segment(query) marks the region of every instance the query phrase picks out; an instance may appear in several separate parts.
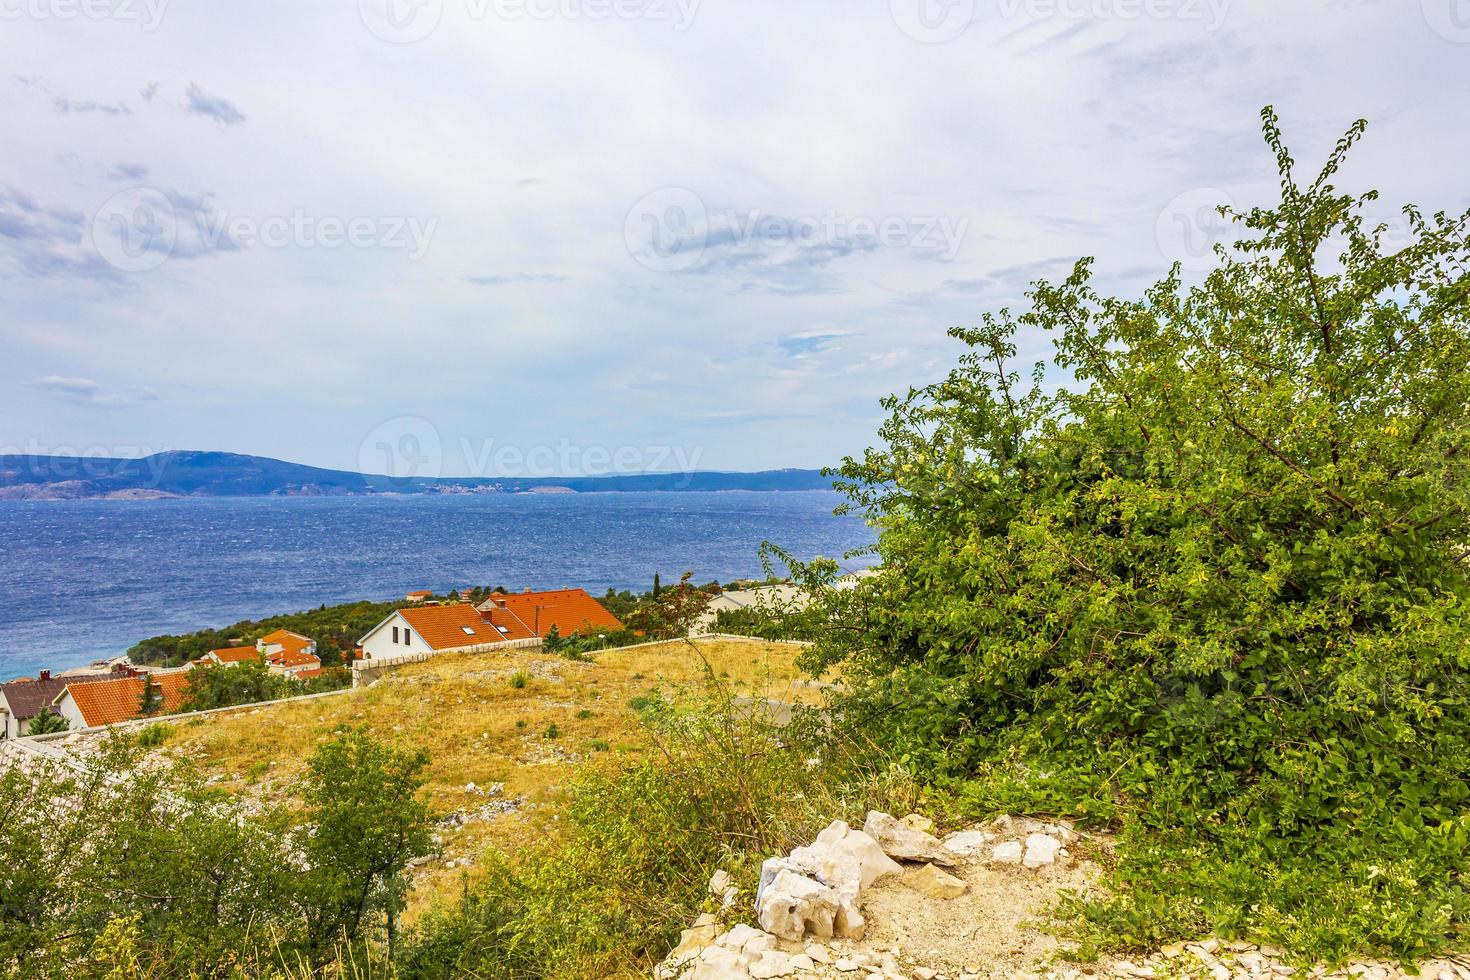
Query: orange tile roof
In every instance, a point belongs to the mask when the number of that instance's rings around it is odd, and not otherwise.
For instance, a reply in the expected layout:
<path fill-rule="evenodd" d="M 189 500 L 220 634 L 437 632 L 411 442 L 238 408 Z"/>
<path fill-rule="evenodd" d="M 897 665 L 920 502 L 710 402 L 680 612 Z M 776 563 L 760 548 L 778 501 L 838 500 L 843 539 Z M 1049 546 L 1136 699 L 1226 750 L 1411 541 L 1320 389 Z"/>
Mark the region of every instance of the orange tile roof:
<path fill-rule="evenodd" d="M 583 589 L 565 589 L 541 592 L 530 592 L 495 595 L 488 600 L 500 608 L 511 613 L 538 635 L 544 636 L 554 625 L 563 636 L 600 630 L 622 630 L 623 624 Z"/>
<path fill-rule="evenodd" d="M 252 646 L 241 646 L 217 649 L 209 652 L 221 663 L 229 664 L 260 660 L 261 656 L 258 650 Z"/>
<path fill-rule="evenodd" d="M 69 684 L 65 692 L 70 694 L 88 727 L 115 723 L 141 717 L 141 704 L 145 679 L 140 676 L 114 679 L 83 681 Z M 187 674 L 182 672 L 153 674 L 150 678 L 161 690 L 163 705 L 159 714 L 173 713 L 180 710 L 186 700 Z"/>
<path fill-rule="evenodd" d="M 286 649 L 274 654 L 268 655 L 266 659 L 271 666 L 283 668 L 289 668 L 313 664 L 320 665 L 320 658 L 313 654 L 308 654 L 301 650 Z"/>
<path fill-rule="evenodd" d="M 536 636 L 533 630 L 509 610 L 493 607 L 480 611 L 480 615 L 500 632 L 503 638 L 507 640 L 532 639 Z"/>
<path fill-rule="evenodd" d="M 308 637 L 283 629 L 278 629 L 261 638 L 259 642 L 267 646 L 278 645 L 288 651 L 298 651 L 303 650 L 312 645 L 315 641 Z"/>
<path fill-rule="evenodd" d="M 515 635 L 503 634 L 496 626 L 505 626 L 509 629 L 514 629 L 509 620 L 499 623 L 489 621 L 472 606 L 464 604 L 400 609 L 397 613 L 432 650 L 453 649 L 499 642 L 503 640 L 530 636 L 522 626 Z"/>

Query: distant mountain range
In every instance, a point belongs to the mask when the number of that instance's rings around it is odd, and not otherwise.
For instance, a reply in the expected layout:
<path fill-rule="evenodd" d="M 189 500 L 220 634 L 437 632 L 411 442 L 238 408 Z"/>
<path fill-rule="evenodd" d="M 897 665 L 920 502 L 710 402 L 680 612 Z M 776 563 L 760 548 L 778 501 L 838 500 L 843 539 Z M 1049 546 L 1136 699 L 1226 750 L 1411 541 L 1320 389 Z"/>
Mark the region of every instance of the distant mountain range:
<path fill-rule="evenodd" d="M 817 470 L 789 469 L 755 472 L 696 472 L 554 478 L 491 477 L 478 478 L 391 477 L 325 469 L 267 458 L 219 452 L 176 451 L 129 459 L 18 455 L 0 455 L 0 500 L 111 499 L 149 499 L 178 497 L 301 496 L 393 494 L 435 494 L 553 492 L 620 492 L 643 491 L 683 492 L 743 490 L 754 491 L 791 491 L 831 489 L 832 483 Z"/>

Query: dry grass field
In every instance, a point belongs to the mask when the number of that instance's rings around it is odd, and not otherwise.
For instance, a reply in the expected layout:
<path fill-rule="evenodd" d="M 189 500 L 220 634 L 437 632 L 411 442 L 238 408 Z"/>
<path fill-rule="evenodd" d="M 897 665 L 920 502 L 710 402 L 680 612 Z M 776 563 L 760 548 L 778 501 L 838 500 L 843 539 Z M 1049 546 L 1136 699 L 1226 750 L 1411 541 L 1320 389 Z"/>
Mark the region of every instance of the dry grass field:
<path fill-rule="evenodd" d="M 719 684 L 736 697 L 816 704 L 822 691 L 795 670 L 795 646 L 724 639 L 674 642 L 598 653 L 594 662 L 574 662 L 534 649 L 470 655 L 449 654 L 406 667 L 363 689 L 334 697 L 265 707 L 178 723 L 160 751 L 190 759 L 225 788 L 263 802 L 286 801 L 314 746 L 345 726 L 365 726 L 382 738 L 430 752 L 428 798 L 438 814 L 469 817 L 442 823 L 443 855 L 418 870 L 411 916 L 437 894 L 456 894 L 463 876 L 475 874 L 474 858 L 489 844 L 513 852 L 519 842 L 547 832 L 556 820 L 559 793 L 575 764 L 614 765 L 639 757 L 650 741 L 639 712 L 654 691 L 673 702 L 699 699 Z"/>

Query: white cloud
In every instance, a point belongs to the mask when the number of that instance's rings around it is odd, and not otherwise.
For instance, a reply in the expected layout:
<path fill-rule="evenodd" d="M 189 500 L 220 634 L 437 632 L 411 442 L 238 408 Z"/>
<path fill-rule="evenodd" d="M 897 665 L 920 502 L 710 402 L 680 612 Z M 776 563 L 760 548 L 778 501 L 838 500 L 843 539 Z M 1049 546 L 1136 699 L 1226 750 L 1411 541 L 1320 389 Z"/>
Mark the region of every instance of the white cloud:
<path fill-rule="evenodd" d="M 104 391 L 101 385 L 92 379 L 52 375 L 47 375 L 30 381 L 29 386 L 72 402 L 108 408 L 123 408 L 157 400 L 158 394 L 155 390 L 145 387 L 132 387 L 116 392 Z"/>
<path fill-rule="evenodd" d="M 1094 254 L 1103 287 L 1131 294 L 1168 266 L 1155 232 L 1171 200 L 1216 187 L 1247 207 L 1274 192 L 1272 160 L 1258 139 L 1258 109 L 1275 102 L 1303 167 L 1317 161 L 1356 116 L 1374 124 L 1338 183 L 1437 208 L 1467 204 L 1459 167 L 1470 139 L 1460 81 L 1470 46 L 1445 39 L 1421 17 L 1420 4 L 1189 0 L 1215 18 L 1103 16 L 1091 3 L 984 3 L 976 20 L 944 44 L 914 41 L 881 3 L 702 0 L 682 31 L 673 20 L 567 18 L 564 4 L 525 0 L 545 16 L 496 17 L 497 4 L 442 0 L 439 25 L 416 43 L 392 44 L 364 26 L 356 3 L 243 6 L 172 0 L 155 24 L 7 21 L 10 76 L 0 80 L 8 189 L 0 191 L 0 376 L 23 405 L 0 418 L 0 442 L 169 444 L 250 451 L 337 466 L 355 465 L 360 437 L 397 415 L 429 418 L 448 446 L 513 426 L 520 441 L 699 445 L 710 468 L 820 464 L 860 449 L 873 435 L 879 394 L 933 379 L 957 354 L 945 328 L 1020 302 L 1027 283 Z M 173 238 L 104 256 L 94 232 L 151 216 L 107 203 L 131 184 L 177 222 Z M 27 381 L 48 376 L 101 382 L 91 405 L 137 388 L 169 393 L 167 418 L 135 399 L 104 414 L 51 411 L 60 389 Z M 363 247 L 318 234 L 232 247 L 211 216 L 237 216 L 253 228 L 367 222 Z M 675 273 L 648 267 L 631 254 L 630 228 L 677 244 L 692 227 L 706 230 L 699 261 Z M 665 188 L 691 190 L 703 212 L 634 213 L 636 203 Z M 750 215 L 834 223 L 832 236 L 762 235 Z M 383 247 L 395 222 L 438 222 L 422 250 Z M 920 236 L 941 221 L 963 234 Z"/>

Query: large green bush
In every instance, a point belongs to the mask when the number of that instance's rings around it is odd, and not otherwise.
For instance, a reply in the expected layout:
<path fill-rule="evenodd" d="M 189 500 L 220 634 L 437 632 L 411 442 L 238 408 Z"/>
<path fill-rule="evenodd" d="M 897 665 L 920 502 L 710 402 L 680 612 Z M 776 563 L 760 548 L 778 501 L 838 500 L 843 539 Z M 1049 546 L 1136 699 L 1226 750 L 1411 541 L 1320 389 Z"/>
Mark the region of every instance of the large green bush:
<path fill-rule="evenodd" d="M 1120 827 L 1124 841 L 1112 900 L 1082 909 L 1106 940 L 1127 945 L 1207 930 L 1245 931 L 1328 957 L 1370 947 L 1407 957 L 1463 938 L 1470 909 L 1462 874 L 1470 864 L 1470 515 L 1467 457 L 1470 344 L 1467 218 L 1402 210 L 1403 241 L 1367 218 L 1377 196 L 1341 194 L 1331 183 L 1364 125 L 1355 125 L 1311 184 L 1300 182 L 1269 108 L 1264 131 L 1281 170 L 1280 202 L 1230 216 L 1242 236 L 1201 284 L 1186 287 L 1177 270 L 1136 301 L 1100 296 L 1085 260 L 1061 284 L 1037 283 L 1024 315 L 1001 311 L 952 334 L 971 347 L 945 381 L 889 399 L 882 446 L 840 467 L 851 505 L 879 527 L 883 571 L 856 590 L 835 594 L 813 667 L 842 663 L 852 690 L 846 717 L 877 730 L 915 767 L 973 811 L 1020 809 L 1070 814 Z M 1050 337 L 1054 355 L 1026 384 L 1013 368 L 1018 338 Z"/>

